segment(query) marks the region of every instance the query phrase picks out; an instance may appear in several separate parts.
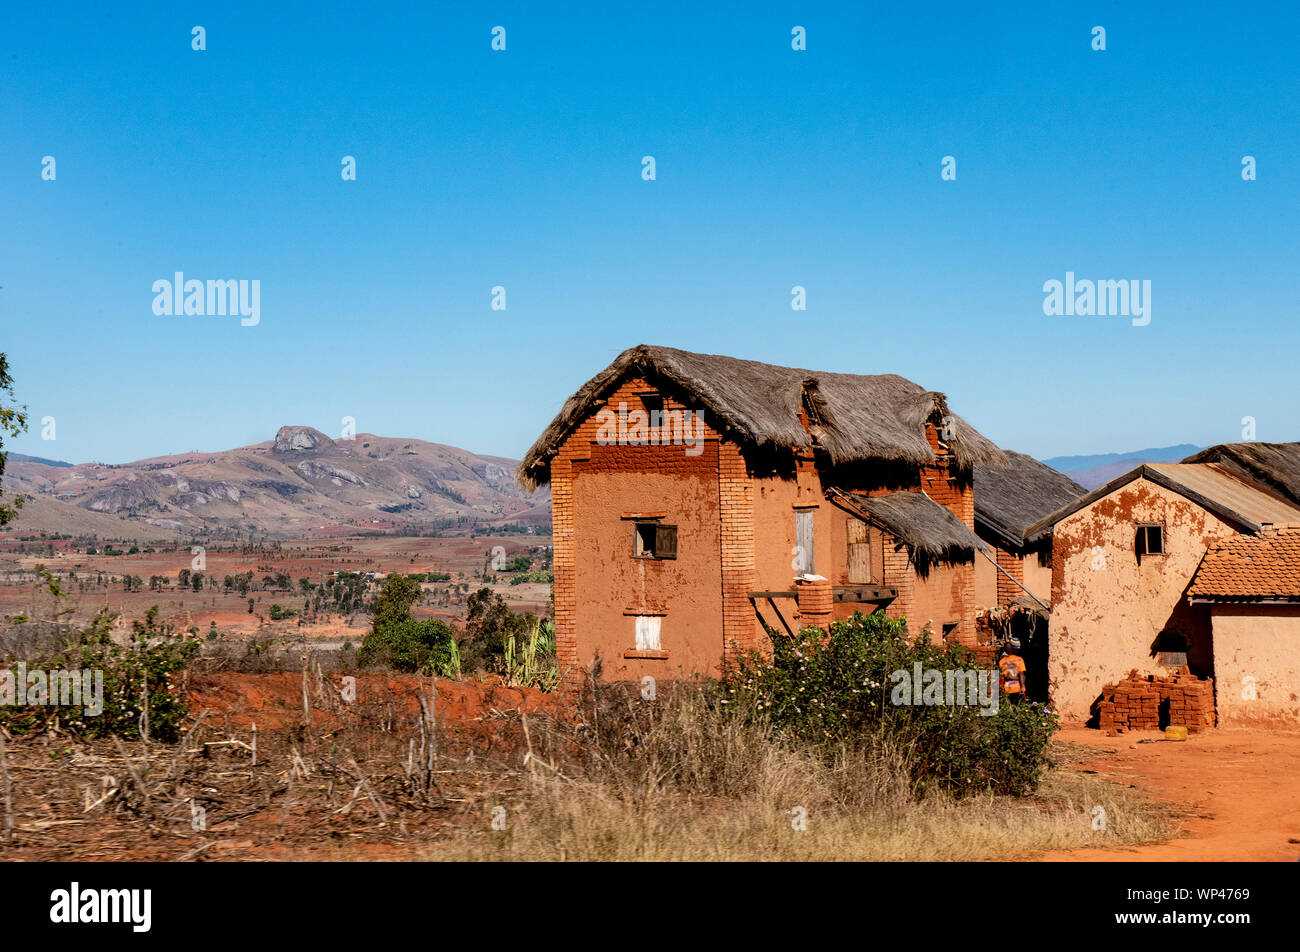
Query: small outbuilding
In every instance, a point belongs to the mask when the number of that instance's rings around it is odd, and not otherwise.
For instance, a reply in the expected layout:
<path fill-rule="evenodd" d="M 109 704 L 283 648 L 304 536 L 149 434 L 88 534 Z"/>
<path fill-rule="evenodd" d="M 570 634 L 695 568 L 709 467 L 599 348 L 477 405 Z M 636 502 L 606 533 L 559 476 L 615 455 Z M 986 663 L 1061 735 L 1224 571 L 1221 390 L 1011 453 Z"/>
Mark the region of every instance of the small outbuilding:
<path fill-rule="evenodd" d="M 1258 536 L 1240 535 L 1213 545 L 1198 569 L 1188 593 L 1189 604 L 1208 608 L 1211 623 L 1219 723 L 1229 726 L 1260 726 L 1294 728 L 1300 725 L 1300 524 L 1263 528 Z"/>

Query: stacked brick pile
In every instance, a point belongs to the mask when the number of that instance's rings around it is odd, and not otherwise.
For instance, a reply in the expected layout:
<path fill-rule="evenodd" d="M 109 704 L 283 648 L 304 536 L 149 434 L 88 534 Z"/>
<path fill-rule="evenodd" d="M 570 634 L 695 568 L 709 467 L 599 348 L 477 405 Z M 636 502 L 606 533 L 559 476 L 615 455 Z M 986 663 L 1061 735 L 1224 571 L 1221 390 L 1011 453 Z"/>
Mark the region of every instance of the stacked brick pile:
<path fill-rule="evenodd" d="M 1100 705 L 1100 727 L 1109 735 L 1130 730 L 1159 730 L 1159 708 L 1161 699 L 1159 687 L 1155 682 L 1131 676 L 1117 685 L 1107 685 L 1103 690 L 1103 700 Z"/>
<path fill-rule="evenodd" d="M 1167 724 L 1186 726 L 1190 733 L 1197 733 L 1215 726 L 1213 679 L 1199 680 L 1185 667 L 1181 667 L 1171 677 L 1159 678 L 1153 675 L 1139 676 L 1135 669 L 1124 681 L 1104 686 L 1099 707 L 1100 727 L 1109 736 L 1132 730 L 1160 730 L 1162 711 L 1167 714 Z"/>
<path fill-rule="evenodd" d="M 1197 733 L 1215 727 L 1215 706 L 1212 680 L 1202 681 L 1187 673 L 1176 676 L 1168 688 L 1170 723 L 1174 725 L 1186 725 L 1190 733 Z"/>

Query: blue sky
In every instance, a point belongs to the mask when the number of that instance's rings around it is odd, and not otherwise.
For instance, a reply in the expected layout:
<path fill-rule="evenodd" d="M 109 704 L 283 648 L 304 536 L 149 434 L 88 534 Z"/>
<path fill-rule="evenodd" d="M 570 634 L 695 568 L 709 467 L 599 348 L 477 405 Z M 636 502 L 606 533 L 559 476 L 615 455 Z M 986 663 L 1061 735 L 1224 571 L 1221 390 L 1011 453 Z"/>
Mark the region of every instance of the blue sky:
<path fill-rule="evenodd" d="M 736 4 L 710 12 L 660 2 L 628 14 L 586 5 L 498 4 L 451 13 L 432 4 L 276 6 L 254 4 L 4 5 L 0 32 L 0 345 L 34 425 L 8 449 L 80 462 L 229 448 L 270 438 L 280 424 L 310 424 L 334 436 L 346 415 L 363 431 L 442 442 L 518 458 L 574 390 L 629 345 L 652 343 L 824 370 L 900 374 L 948 394 L 951 406 L 1000 445 L 1041 456 L 1240 440 L 1242 416 L 1255 416 L 1259 440 L 1300 440 L 1294 417 L 1300 136 L 1295 5 L 1101 4 Z M 1152 281 L 1151 324 L 1135 328 L 1125 316 L 1044 316 L 1042 284 L 1069 271 L 1081 278 Z M 152 283 L 178 270 L 193 278 L 261 280 L 261 319 L 154 315 Z M 1242 156 L 1256 156 L 1258 180 L 1242 181 Z M 807 311 L 791 310 L 792 286 L 807 288 Z M 357 180 L 341 180 L 342 156 L 356 156 Z M 57 440 L 42 441 L 39 418 L 55 417 Z M 957 179 L 941 181 L 942 156 L 956 157 Z M 641 156 L 655 156 L 657 180 L 641 179 Z M 493 26 L 506 27 L 506 51 L 490 50 Z M 507 310 L 490 309 L 494 285 L 506 287 Z M 206 28 L 206 51 L 191 50 L 192 26 Z M 806 27 L 807 50 L 791 50 L 793 26 Z M 1106 51 L 1091 49 L 1093 26 L 1106 27 Z M 43 156 L 56 157 L 56 180 L 41 180 Z"/>

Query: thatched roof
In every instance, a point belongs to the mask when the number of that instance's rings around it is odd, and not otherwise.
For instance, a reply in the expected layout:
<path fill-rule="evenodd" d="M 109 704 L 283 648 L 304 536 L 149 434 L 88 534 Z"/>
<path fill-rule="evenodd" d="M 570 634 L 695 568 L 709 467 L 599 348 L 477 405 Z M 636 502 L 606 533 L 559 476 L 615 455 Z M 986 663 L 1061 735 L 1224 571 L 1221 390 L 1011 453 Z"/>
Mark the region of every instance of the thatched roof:
<path fill-rule="evenodd" d="M 1007 466 L 978 463 L 974 468 L 974 515 L 977 529 L 993 535 L 1012 550 L 1023 547 L 1028 526 L 1087 493 L 1086 489 L 1062 473 L 1025 454 L 1006 450 Z"/>
<path fill-rule="evenodd" d="M 1278 443 L 1249 442 L 1217 445 L 1201 451 L 1183 460 L 1184 463 L 1220 463 L 1238 468 L 1255 480 L 1263 483 L 1295 503 L 1300 504 L 1300 442 Z"/>
<path fill-rule="evenodd" d="M 947 443 L 960 468 L 1004 459 L 997 447 L 949 409 L 944 396 L 896 375 L 860 375 L 820 372 L 642 344 L 627 350 L 572 395 L 522 461 L 517 477 L 530 490 L 549 481 L 549 463 L 564 440 L 627 376 L 642 375 L 706 413 L 705 421 L 741 444 L 761 449 L 818 448 L 835 464 L 878 460 L 899 463 L 925 463 L 936 458 L 925 436 L 925 423 L 949 417 L 954 436 Z M 811 433 L 799 422 L 800 409 L 808 411 Z"/>
<path fill-rule="evenodd" d="M 865 496 L 830 487 L 828 495 L 870 522 L 887 531 L 907 547 L 916 567 L 923 574 L 935 563 L 958 564 L 972 561 L 976 548 L 989 553 L 989 547 L 949 510 L 935 502 L 924 493 L 903 491 L 873 496 Z"/>

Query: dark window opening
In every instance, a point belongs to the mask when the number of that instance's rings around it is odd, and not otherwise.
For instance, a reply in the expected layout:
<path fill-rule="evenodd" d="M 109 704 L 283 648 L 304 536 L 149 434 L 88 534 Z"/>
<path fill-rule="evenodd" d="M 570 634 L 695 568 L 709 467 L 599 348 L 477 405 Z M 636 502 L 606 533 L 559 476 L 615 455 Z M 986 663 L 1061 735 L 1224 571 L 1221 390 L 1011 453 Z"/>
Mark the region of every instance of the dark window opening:
<path fill-rule="evenodd" d="M 1176 632 L 1165 631 L 1157 637 L 1155 647 L 1156 664 L 1166 667 L 1179 667 L 1188 665 L 1188 642 L 1185 636 Z"/>
<path fill-rule="evenodd" d="M 1163 555 L 1164 551 L 1162 526 L 1156 525 L 1139 525 L 1136 530 L 1136 550 L 1139 558 L 1150 555 Z"/>
<path fill-rule="evenodd" d="M 675 559 L 677 555 L 677 526 L 660 524 L 656 522 L 636 522 L 634 526 L 634 557 L 650 559 Z"/>
<path fill-rule="evenodd" d="M 649 415 L 653 426 L 661 420 L 665 405 L 664 397 L 658 393 L 643 393 L 639 395 L 643 406 Z"/>

